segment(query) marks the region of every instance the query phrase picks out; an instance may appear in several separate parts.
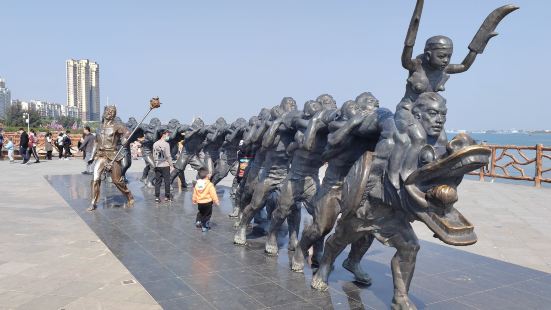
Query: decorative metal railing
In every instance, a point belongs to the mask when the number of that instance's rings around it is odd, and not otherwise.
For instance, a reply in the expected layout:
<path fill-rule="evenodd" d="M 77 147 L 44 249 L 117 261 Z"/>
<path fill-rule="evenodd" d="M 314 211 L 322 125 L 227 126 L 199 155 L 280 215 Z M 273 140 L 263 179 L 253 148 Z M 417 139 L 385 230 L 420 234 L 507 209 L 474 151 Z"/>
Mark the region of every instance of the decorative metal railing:
<path fill-rule="evenodd" d="M 540 144 L 533 146 L 499 145 L 487 145 L 492 150 L 489 164 L 478 171 L 471 172 L 470 174 L 479 176 L 481 182 L 488 178 L 498 178 L 511 180 L 528 181 L 534 182 L 535 187 L 541 187 L 542 182 L 547 183 L 551 183 L 551 147 L 545 147 Z"/>

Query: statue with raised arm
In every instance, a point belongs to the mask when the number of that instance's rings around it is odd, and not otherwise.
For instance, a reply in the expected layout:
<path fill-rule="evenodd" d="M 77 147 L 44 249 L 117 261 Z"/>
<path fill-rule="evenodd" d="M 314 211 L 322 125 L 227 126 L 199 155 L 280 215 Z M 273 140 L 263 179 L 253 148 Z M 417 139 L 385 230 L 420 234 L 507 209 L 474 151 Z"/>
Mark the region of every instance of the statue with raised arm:
<path fill-rule="evenodd" d="M 404 96 L 398 105 L 395 112 L 396 128 L 392 142 L 397 145 L 397 149 L 391 155 L 390 165 L 398 165 L 402 163 L 403 150 L 416 140 L 422 141 L 425 137 L 418 135 L 413 125 L 415 122 L 412 111 L 413 104 L 420 95 L 427 92 L 440 92 L 445 90 L 445 86 L 450 74 L 462 73 L 468 70 L 474 62 L 477 55 L 483 52 L 489 40 L 498 34 L 495 31 L 502 18 L 519 8 L 513 5 L 505 5 L 493 11 L 485 20 L 469 45 L 469 52 L 460 65 L 450 63 L 454 48 L 452 40 L 445 36 L 440 35 L 429 38 L 426 42 L 423 54 L 413 58 L 413 51 L 419 26 L 424 3 L 424 0 L 417 0 L 416 4 L 406 37 L 401 59 L 402 65 L 409 72 Z M 399 187 L 399 178 L 397 174 L 401 167 L 389 167 L 389 180 L 395 187 Z M 448 142 L 444 130 L 442 131 L 439 144 L 444 145 Z M 385 165 L 377 158 L 382 155 L 378 153 L 374 160 L 374 165 Z"/>
<path fill-rule="evenodd" d="M 405 134 L 414 122 L 411 108 L 418 96 L 426 92 L 440 92 L 445 90 L 445 86 L 450 74 L 455 74 L 467 71 L 474 62 L 478 54 L 482 54 L 489 40 L 498 34 L 494 31 L 503 18 L 519 7 L 512 5 L 506 5 L 498 8 L 488 15 L 469 45 L 469 52 L 460 64 L 452 64 L 451 59 L 454 49 L 452 40 L 448 37 L 441 35 L 431 37 L 425 42 L 424 53 L 413 58 L 413 52 L 424 4 L 424 0 L 417 0 L 407 33 L 401 58 L 402 66 L 409 72 L 404 96 L 398 105 L 395 115 L 397 130 L 394 138 L 395 142 L 405 145 L 411 143 L 410 139 L 424 139 L 412 133 Z M 391 180 L 395 186 L 398 178 L 391 175 Z M 441 137 L 441 143 L 446 144 L 444 133 Z M 400 159 L 396 158 L 392 162 L 399 163 Z M 401 156 L 398 151 L 393 156 L 397 157 Z"/>
<path fill-rule="evenodd" d="M 127 130 L 126 126 L 119 122 L 115 121 L 117 111 L 115 106 L 105 106 L 102 119 L 102 123 L 96 135 L 96 141 L 94 149 L 94 158 L 95 162 L 92 182 L 91 187 L 92 197 L 91 206 L 86 210 L 91 211 L 96 210 L 99 199 L 101 182 L 104 172 L 109 172 L 113 183 L 124 195 L 127 199 L 127 206 L 130 207 L 134 205 L 134 199 L 132 194 L 126 185 L 122 178 L 121 169 L 121 161 L 123 157 L 118 150 L 117 146 L 125 144 L 130 132 Z"/>

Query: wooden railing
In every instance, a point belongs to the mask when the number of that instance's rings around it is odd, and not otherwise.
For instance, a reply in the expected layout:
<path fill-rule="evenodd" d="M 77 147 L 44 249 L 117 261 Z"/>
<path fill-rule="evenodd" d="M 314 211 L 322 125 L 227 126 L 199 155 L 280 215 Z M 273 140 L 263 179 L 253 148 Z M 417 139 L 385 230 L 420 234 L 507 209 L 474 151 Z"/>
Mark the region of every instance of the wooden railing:
<path fill-rule="evenodd" d="M 478 171 L 472 172 L 468 174 L 479 176 L 481 182 L 488 178 L 498 178 L 512 180 L 527 181 L 534 182 L 535 187 L 541 187 L 542 182 L 551 183 L 551 147 L 545 147 L 540 144 L 533 146 L 499 145 L 487 145 L 492 150 L 489 164 Z M 525 172 L 529 169 L 530 173 Z"/>

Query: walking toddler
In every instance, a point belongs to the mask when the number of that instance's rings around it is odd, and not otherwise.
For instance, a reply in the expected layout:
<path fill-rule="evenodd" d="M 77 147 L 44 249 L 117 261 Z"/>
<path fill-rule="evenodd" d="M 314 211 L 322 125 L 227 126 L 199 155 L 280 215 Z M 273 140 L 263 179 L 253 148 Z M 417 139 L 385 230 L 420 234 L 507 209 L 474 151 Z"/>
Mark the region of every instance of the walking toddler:
<path fill-rule="evenodd" d="M 14 145 L 12 140 L 8 137 L 7 140 L 7 142 L 4 147 L 5 147 L 8 152 L 8 156 L 10 163 L 13 163 L 14 161 Z"/>
<path fill-rule="evenodd" d="M 210 228 L 210 219 L 212 212 L 212 204 L 219 206 L 219 200 L 214 185 L 210 182 L 209 177 L 208 169 L 204 167 L 201 167 L 198 172 L 198 179 L 194 187 L 192 199 L 193 204 L 198 204 L 198 211 L 196 219 L 196 227 L 201 228 L 204 233 Z"/>

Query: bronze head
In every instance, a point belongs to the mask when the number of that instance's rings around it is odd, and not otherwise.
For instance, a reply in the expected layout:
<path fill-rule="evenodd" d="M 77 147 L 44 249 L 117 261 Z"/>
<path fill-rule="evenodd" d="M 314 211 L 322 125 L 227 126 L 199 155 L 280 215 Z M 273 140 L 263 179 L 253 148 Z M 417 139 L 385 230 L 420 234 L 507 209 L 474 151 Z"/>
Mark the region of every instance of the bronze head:
<path fill-rule="evenodd" d="M 447 67 L 450 62 L 451 57 L 453 53 L 453 44 L 452 40 L 448 37 L 439 35 L 429 38 L 426 42 L 424 52 L 425 61 L 434 69 L 439 70 L 443 70 Z"/>
<path fill-rule="evenodd" d="M 320 103 L 322 105 L 323 109 L 336 109 L 337 107 L 336 102 L 332 96 L 328 94 L 322 94 L 316 98 L 316 101 Z"/>
<path fill-rule="evenodd" d="M 117 108 L 115 106 L 109 105 L 110 106 L 105 106 L 104 109 L 102 120 L 102 122 L 114 120 L 116 116 L 117 112 Z"/>

